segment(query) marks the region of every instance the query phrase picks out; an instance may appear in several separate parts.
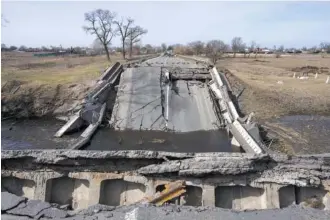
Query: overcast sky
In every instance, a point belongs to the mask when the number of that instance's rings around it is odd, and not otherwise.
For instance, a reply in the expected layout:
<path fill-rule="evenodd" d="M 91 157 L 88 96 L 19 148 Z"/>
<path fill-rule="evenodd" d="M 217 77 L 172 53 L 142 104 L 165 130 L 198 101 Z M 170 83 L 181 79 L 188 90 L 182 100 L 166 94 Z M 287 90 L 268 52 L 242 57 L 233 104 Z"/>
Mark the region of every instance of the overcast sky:
<path fill-rule="evenodd" d="M 184 44 L 196 40 L 206 41 L 216 39 L 222 40 L 229 44 L 233 36 L 241 36 L 245 42 L 250 43 L 253 39 L 261 46 L 283 45 L 289 47 L 316 46 L 322 41 L 330 41 L 330 2 L 109 2 L 47 2 L 18 2 L 2 1 L 2 13 L 9 22 L 6 27 L 2 27 L 1 42 L 7 45 L 24 45 L 33 47 L 54 45 L 66 47 L 73 46 L 89 46 L 95 38 L 85 33 L 82 29 L 84 22 L 84 13 L 99 8 L 117 12 L 120 18 L 129 16 L 135 20 L 137 24 L 145 28 L 149 31 L 143 38 L 143 43 L 155 45 L 180 43 Z M 113 42 L 113 46 L 118 46 L 120 41 L 117 37 Z"/>

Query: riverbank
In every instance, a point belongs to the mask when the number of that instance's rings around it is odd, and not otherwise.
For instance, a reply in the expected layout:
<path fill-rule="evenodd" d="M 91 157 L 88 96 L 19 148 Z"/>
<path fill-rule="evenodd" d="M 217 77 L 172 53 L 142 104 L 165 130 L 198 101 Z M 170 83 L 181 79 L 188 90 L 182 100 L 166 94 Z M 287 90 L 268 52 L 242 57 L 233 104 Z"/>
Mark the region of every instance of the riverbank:
<path fill-rule="evenodd" d="M 69 114 L 79 109 L 84 98 L 90 89 L 95 85 L 97 77 L 101 75 L 106 68 L 117 61 L 122 61 L 118 55 L 112 57 L 111 62 L 108 62 L 104 56 L 86 57 L 73 56 L 63 57 L 36 57 L 31 53 L 8 52 L 2 54 L 2 64 L 1 87 L 2 119 L 13 117 L 20 118 L 50 116 L 55 116 Z"/>

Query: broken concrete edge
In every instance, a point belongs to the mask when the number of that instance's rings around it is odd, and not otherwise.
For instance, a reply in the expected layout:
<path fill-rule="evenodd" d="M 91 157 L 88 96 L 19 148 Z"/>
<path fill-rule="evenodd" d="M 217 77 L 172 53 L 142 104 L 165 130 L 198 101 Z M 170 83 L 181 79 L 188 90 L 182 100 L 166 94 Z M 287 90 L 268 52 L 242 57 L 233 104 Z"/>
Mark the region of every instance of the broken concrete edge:
<path fill-rule="evenodd" d="M 171 152 L 159 151 L 133 150 L 107 151 L 90 151 L 68 150 L 1 150 L 1 160 L 11 159 L 18 158 L 32 158 L 37 161 L 57 161 L 57 159 L 66 158 L 73 159 L 77 158 L 84 159 L 117 159 L 121 158 L 136 159 L 163 159 L 167 157 L 175 159 L 195 158 L 212 157 L 216 157 L 245 158 L 252 159 L 268 157 L 268 155 L 259 155 L 240 153 L 214 152 L 216 153 L 196 153 L 192 152 L 186 153 Z M 284 159 L 289 157 L 283 154 Z"/>
<path fill-rule="evenodd" d="M 216 67 L 212 66 L 210 70 L 210 74 L 212 78 L 212 80 L 209 84 L 210 87 L 219 101 L 219 105 L 222 112 L 221 115 L 225 120 L 228 127 L 230 131 L 233 136 L 247 153 L 251 153 L 260 154 L 267 152 L 266 148 L 261 141 L 255 141 L 257 140 L 261 140 L 259 133 L 259 137 L 253 137 L 249 131 L 242 126 L 246 124 L 239 122 L 243 120 L 240 118 L 237 110 L 233 103 L 233 101 L 230 97 L 228 91 L 231 91 L 231 87 L 228 80 L 224 74 L 218 72 Z M 204 62 L 200 59 L 192 57 L 179 56 L 186 59 L 194 60 L 198 62 Z M 204 61 L 205 64 L 210 64 L 206 61 Z"/>
<path fill-rule="evenodd" d="M 28 200 L 24 197 L 19 197 L 13 194 L 3 191 L 1 195 L 2 201 L 10 205 L 8 209 L 1 208 L 1 218 L 5 220 L 19 219 L 23 220 L 32 218 L 37 219 L 83 219 L 87 220 L 102 219 L 108 219 L 114 217 L 114 219 L 133 219 L 130 217 L 134 216 L 134 219 L 140 219 L 149 220 L 157 218 L 166 219 L 187 219 L 188 214 L 193 219 L 205 219 L 210 217 L 213 219 L 227 219 L 229 218 L 235 220 L 244 219 L 248 220 L 256 219 L 256 215 L 260 219 L 267 216 L 273 219 L 286 219 L 282 217 L 289 219 L 298 219 L 302 216 L 309 219 L 326 219 L 330 216 L 330 212 L 326 211 L 303 207 L 299 205 L 295 205 L 282 209 L 260 210 L 235 211 L 221 208 L 209 207 L 200 207 L 184 206 L 170 205 L 158 207 L 148 204 L 138 204 L 126 206 L 110 206 L 98 204 L 89 206 L 88 208 L 73 211 L 62 208 L 56 204 L 52 204 L 38 200 Z"/>
<path fill-rule="evenodd" d="M 97 101 L 100 105 L 105 105 L 105 99 L 108 95 L 109 89 L 116 80 L 123 70 L 123 66 L 117 61 L 115 64 L 106 69 L 99 79 L 99 83 L 89 92 L 85 99 L 85 103 L 79 111 L 79 113 L 76 113 L 76 117 L 72 117 L 69 121 L 56 132 L 55 137 L 61 137 L 65 133 L 69 131 L 80 127 L 84 124 L 84 120 L 81 114 L 83 109 L 90 103 L 97 103 Z M 84 137 L 83 139 L 78 139 L 76 144 L 70 147 L 70 149 L 78 149 L 85 145 L 89 140 L 92 134 L 88 138 Z M 102 106 L 101 111 L 103 108 L 102 120 L 105 110 Z M 94 132 L 98 126 L 102 122 L 100 122 L 93 131 Z"/>
<path fill-rule="evenodd" d="M 99 117 L 96 123 L 92 124 L 89 125 L 81 135 L 80 138 L 77 143 L 76 143 L 72 146 L 69 147 L 69 149 L 79 149 L 85 146 L 90 140 L 93 135 L 96 131 L 99 126 L 102 122 L 105 114 L 106 107 L 106 103 L 103 103 L 99 114 Z"/>
<path fill-rule="evenodd" d="M 242 124 L 238 121 L 239 117 L 238 112 L 231 99 L 228 92 L 227 85 L 226 87 L 227 82 L 220 78 L 227 78 L 223 75 L 220 75 L 214 66 L 210 71 L 211 77 L 212 75 L 213 87 L 211 84 L 210 86 L 219 100 L 219 101 L 224 103 L 219 103 L 222 109 L 221 109 L 223 117 L 226 119 L 227 125 L 230 131 L 237 141 L 243 147 L 246 152 L 251 153 L 261 154 L 267 151 L 266 149 L 260 141 L 258 143 L 255 139 L 261 139 L 258 137 L 252 137 L 251 133 L 243 127 L 244 123 Z M 259 135 L 261 134 L 256 134 Z"/>
<path fill-rule="evenodd" d="M 6 150 L 2 151 L 1 160 L 3 165 L 2 172 L 2 176 L 6 176 L 15 171 L 38 170 L 49 169 L 63 172 L 71 169 L 75 172 L 132 172 L 140 175 L 155 176 L 169 174 L 175 177 L 179 176 L 204 177 L 210 178 L 215 175 L 248 175 L 252 182 L 262 183 L 273 182 L 280 184 L 289 184 L 303 186 L 319 186 L 322 180 L 328 180 L 326 188 L 330 188 L 330 154 L 315 155 L 293 156 L 281 155 L 277 154 L 271 155 L 261 155 L 237 153 L 179 153 L 147 151 L 85 151 L 73 150 L 69 151 L 61 150 Z M 121 159 L 125 159 L 125 165 L 116 161 L 124 161 Z"/>
<path fill-rule="evenodd" d="M 251 154 L 245 153 L 213 152 L 202 153 L 188 152 L 174 152 L 158 151 L 136 150 L 103 151 L 95 151 L 63 150 L 32 150 L 1 150 L 1 160 L 25 158 L 31 158 L 37 162 L 56 161 L 61 158 L 76 159 L 117 159 L 121 158 L 134 159 L 163 159 L 167 157 L 174 160 L 178 159 L 197 158 L 212 158 L 219 159 L 223 158 L 234 159 L 261 160 L 268 160 L 272 159 L 279 162 L 298 160 L 303 160 L 307 159 L 320 161 L 321 159 L 326 165 L 330 165 L 330 153 L 305 155 L 298 155 L 294 156 L 283 154 Z"/>
<path fill-rule="evenodd" d="M 212 66 L 213 68 L 213 65 L 209 60 L 208 58 L 203 59 L 201 58 L 195 57 L 191 57 L 182 55 L 178 55 L 178 57 L 180 57 L 184 59 L 191 60 L 197 62 L 202 63 L 207 66 Z"/>
<path fill-rule="evenodd" d="M 250 122 L 250 120 L 244 120 L 244 118 L 249 118 L 247 117 L 240 118 L 238 112 L 232 100 L 229 96 L 228 92 L 232 92 L 231 86 L 225 74 L 221 72 L 218 72 L 216 67 L 209 62 L 205 61 L 203 62 L 210 64 L 211 70 L 210 68 L 210 73 L 212 77 L 212 81 L 216 82 L 218 87 L 214 85 L 213 89 L 214 92 L 218 92 L 217 97 L 226 101 L 222 106 L 224 106 L 226 111 L 223 115 L 229 125 L 229 128 L 231 128 L 231 132 L 236 140 L 241 140 L 237 143 L 248 153 L 254 153 L 258 154 L 268 152 L 270 152 L 266 147 L 262 141 L 261 142 L 260 134 L 257 134 L 257 137 L 250 132 L 250 130 L 244 128 L 246 124 Z M 202 62 L 201 59 L 190 57 L 191 58 L 186 57 L 186 58 Z M 236 136 L 240 135 L 239 137 L 235 137 L 234 133 L 237 133 Z M 215 89 L 219 91 L 214 91 Z"/>
<path fill-rule="evenodd" d="M 121 65 L 119 64 L 121 63 L 117 62 L 113 65 L 108 67 L 104 72 L 99 78 L 98 80 L 100 81 L 107 80 L 112 73 Z"/>
<path fill-rule="evenodd" d="M 152 59 L 160 56 L 162 54 L 152 54 L 154 55 L 149 55 L 135 60 L 128 62 L 124 64 L 123 65 L 124 68 L 130 68 L 133 64 L 133 66 L 143 62 L 149 59 Z"/>

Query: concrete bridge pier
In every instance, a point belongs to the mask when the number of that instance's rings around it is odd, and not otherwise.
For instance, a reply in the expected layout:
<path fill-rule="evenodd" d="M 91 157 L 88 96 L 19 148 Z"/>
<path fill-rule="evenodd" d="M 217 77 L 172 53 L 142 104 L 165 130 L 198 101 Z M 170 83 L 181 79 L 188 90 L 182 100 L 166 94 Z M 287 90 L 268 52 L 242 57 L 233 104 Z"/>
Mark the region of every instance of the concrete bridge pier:
<path fill-rule="evenodd" d="M 202 189 L 202 205 L 204 206 L 215 207 L 215 186 L 209 185 L 204 185 Z"/>

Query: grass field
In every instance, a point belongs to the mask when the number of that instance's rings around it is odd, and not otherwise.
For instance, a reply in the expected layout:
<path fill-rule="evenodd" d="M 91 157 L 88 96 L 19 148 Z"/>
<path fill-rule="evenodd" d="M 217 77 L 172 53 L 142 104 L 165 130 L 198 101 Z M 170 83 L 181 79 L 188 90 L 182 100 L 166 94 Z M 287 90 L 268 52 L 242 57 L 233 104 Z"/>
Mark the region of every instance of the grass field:
<path fill-rule="evenodd" d="M 117 61 L 122 63 L 125 62 L 119 54 L 111 57 L 111 62 L 108 62 L 105 56 L 85 57 L 42 57 L 34 57 L 32 53 L 7 52 L 3 53 L 1 58 L 2 66 L 1 82 L 2 85 L 8 81 L 15 80 L 23 81 L 27 83 L 50 84 L 48 85 L 57 84 L 63 84 L 75 82 L 83 82 L 94 79 L 98 76 L 110 65 Z"/>

